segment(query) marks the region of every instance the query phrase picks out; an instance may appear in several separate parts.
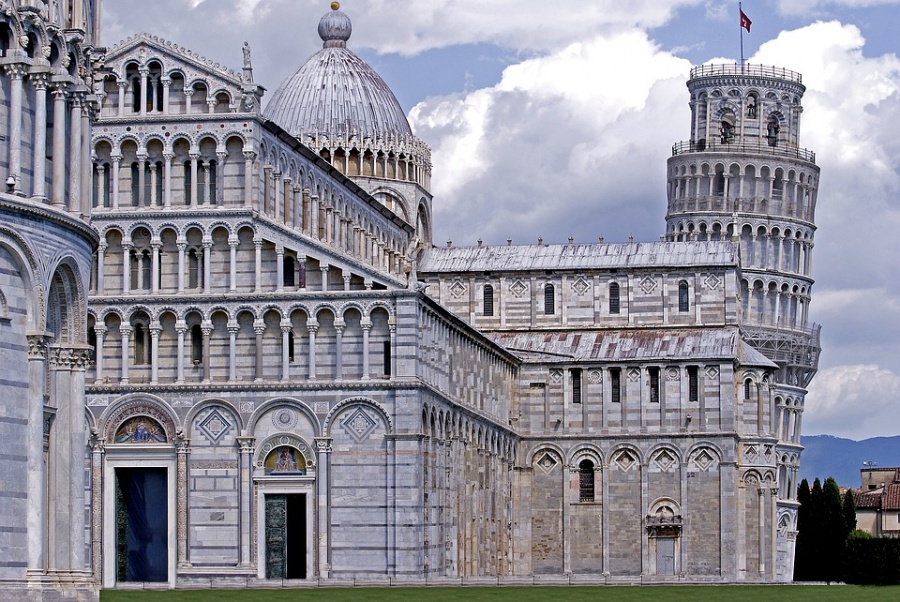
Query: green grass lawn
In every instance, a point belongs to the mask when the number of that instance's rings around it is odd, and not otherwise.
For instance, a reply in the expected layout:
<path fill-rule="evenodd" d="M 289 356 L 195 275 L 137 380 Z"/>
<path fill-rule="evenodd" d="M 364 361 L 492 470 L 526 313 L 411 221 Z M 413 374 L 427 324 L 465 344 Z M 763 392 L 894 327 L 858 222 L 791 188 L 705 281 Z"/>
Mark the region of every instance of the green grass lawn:
<path fill-rule="evenodd" d="M 101 602 L 242 602 L 258 600 L 269 602 L 309 601 L 313 602 L 376 601 L 421 602 L 489 601 L 494 602 L 535 602 L 551 600 L 570 602 L 638 602 L 664 600 L 691 602 L 713 601 L 718 602 L 846 602 L 850 599 L 854 602 L 900 600 L 900 586 L 880 587 L 832 586 L 643 586 L 563 587 L 536 586 L 532 587 L 507 587 L 351 588 L 223 590 L 126 591 L 104 590 L 101 594 Z"/>

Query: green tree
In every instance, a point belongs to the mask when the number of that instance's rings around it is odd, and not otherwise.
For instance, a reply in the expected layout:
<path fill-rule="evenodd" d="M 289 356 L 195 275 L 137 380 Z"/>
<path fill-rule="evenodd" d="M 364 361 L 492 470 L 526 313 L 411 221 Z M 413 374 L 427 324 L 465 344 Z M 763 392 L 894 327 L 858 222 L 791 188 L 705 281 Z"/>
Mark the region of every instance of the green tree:
<path fill-rule="evenodd" d="M 821 535 L 821 580 L 828 582 L 842 580 L 842 565 L 848 531 L 845 528 L 841 497 L 838 485 L 832 477 L 828 477 L 825 481 L 822 491 L 819 528 Z"/>
<path fill-rule="evenodd" d="M 844 526 L 847 538 L 857 528 L 856 509 L 854 492 L 852 489 L 848 489 L 844 495 L 842 503 L 842 511 L 844 522 Z"/>
<path fill-rule="evenodd" d="M 797 499 L 800 505 L 798 511 L 798 532 L 795 551 L 794 581 L 806 581 L 811 579 L 811 568 L 816 549 L 808 543 L 812 528 L 810 523 L 811 493 L 808 481 L 804 478 L 798 488 Z"/>

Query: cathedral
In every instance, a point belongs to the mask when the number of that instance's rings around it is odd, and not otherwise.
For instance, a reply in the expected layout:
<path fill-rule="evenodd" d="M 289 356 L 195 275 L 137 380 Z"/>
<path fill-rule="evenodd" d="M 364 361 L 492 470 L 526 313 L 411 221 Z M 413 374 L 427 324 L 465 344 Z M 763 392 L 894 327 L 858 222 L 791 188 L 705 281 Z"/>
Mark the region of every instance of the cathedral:
<path fill-rule="evenodd" d="M 246 42 L 242 69 L 234 70 L 156 35 L 140 34 L 109 48 L 97 47 L 100 2 L 0 0 L 0 172 L 7 186 L 0 192 L 0 433 L 10 445 L 0 461 L 0 593 L 7 599 L 95 600 L 100 587 L 271 587 L 278 584 L 429 583 L 772 583 L 792 580 L 802 408 L 819 357 L 819 328 L 808 321 L 818 169 L 814 153 L 798 146 L 803 77 L 783 68 L 736 64 L 702 64 L 689 73 L 690 139 L 671 146 L 664 231 L 656 242 L 434 246 L 430 147 L 414 134 L 395 96 L 377 73 L 348 48 L 352 22 L 335 1 L 317 25 L 323 46 L 265 99 Z"/>

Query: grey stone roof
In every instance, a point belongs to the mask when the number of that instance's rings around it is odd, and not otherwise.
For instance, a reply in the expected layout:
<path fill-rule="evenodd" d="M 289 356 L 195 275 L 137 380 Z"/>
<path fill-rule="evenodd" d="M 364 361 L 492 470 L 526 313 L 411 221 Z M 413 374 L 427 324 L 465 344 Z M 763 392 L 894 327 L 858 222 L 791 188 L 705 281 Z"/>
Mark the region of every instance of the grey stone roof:
<path fill-rule="evenodd" d="M 738 247 L 736 243 L 717 241 L 699 242 L 667 242 L 608 244 L 587 244 L 457 247 L 434 247 L 426 250 L 419 269 L 421 273 L 550 270 L 672 267 L 681 268 L 704 266 L 738 266 Z"/>
<path fill-rule="evenodd" d="M 728 359 L 737 357 L 740 339 L 736 328 L 717 328 L 713 329 L 669 329 L 542 332 L 531 331 L 509 332 L 496 332 L 489 335 L 495 342 L 526 359 L 539 359 L 546 362 L 552 355 L 561 360 L 594 361 L 670 361 L 708 359 Z"/>
<path fill-rule="evenodd" d="M 318 29 L 324 43 L 322 49 L 311 57 L 274 92 L 264 111 L 264 115 L 295 136 L 326 134 L 334 136 L 384 138 L 392 137 L 401 141 L 413 137 L 407 118 L 390 88 L 372 68 L 346 47 L 352 28 L 349 18 L 342 11 L 334 10 L 322 18 Z"/>

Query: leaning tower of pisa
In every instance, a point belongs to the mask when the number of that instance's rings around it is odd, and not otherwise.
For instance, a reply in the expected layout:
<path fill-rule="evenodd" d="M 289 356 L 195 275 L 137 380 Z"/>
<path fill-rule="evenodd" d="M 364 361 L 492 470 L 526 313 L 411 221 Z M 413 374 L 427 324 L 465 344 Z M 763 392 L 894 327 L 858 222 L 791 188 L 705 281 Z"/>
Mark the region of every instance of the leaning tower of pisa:
<path fill-rule="evenodd" d="M 799 462 L 801 416 L 807 387 L 817 369 L 819 350 L 819 327 L 807 321 L 812 284 L 811 259 L 815 229 L 815 208 L 819 172 L 814 153 L 799 146 L 799 127 L 804 87 L 801 74 L 775 67 L 733 64 L 694 67 L 689 78 L 691 117 L 690 140 L 675 144 L 668 165 L 667 239 L 671 241 L 731 239 L 740 243 L 741 269 L 742 336 L 746 342 L 777 364 L 766 423 L 750 442 L 762 450 L 775 441 L 771 464 L 777 475 L 777 550 L 773 550 L 779 580 L 791 580 L 796 532 L 796 491 Z M 748 378 L 739 385 L 746 400 L 756 393 L 755 382 Z"/>

